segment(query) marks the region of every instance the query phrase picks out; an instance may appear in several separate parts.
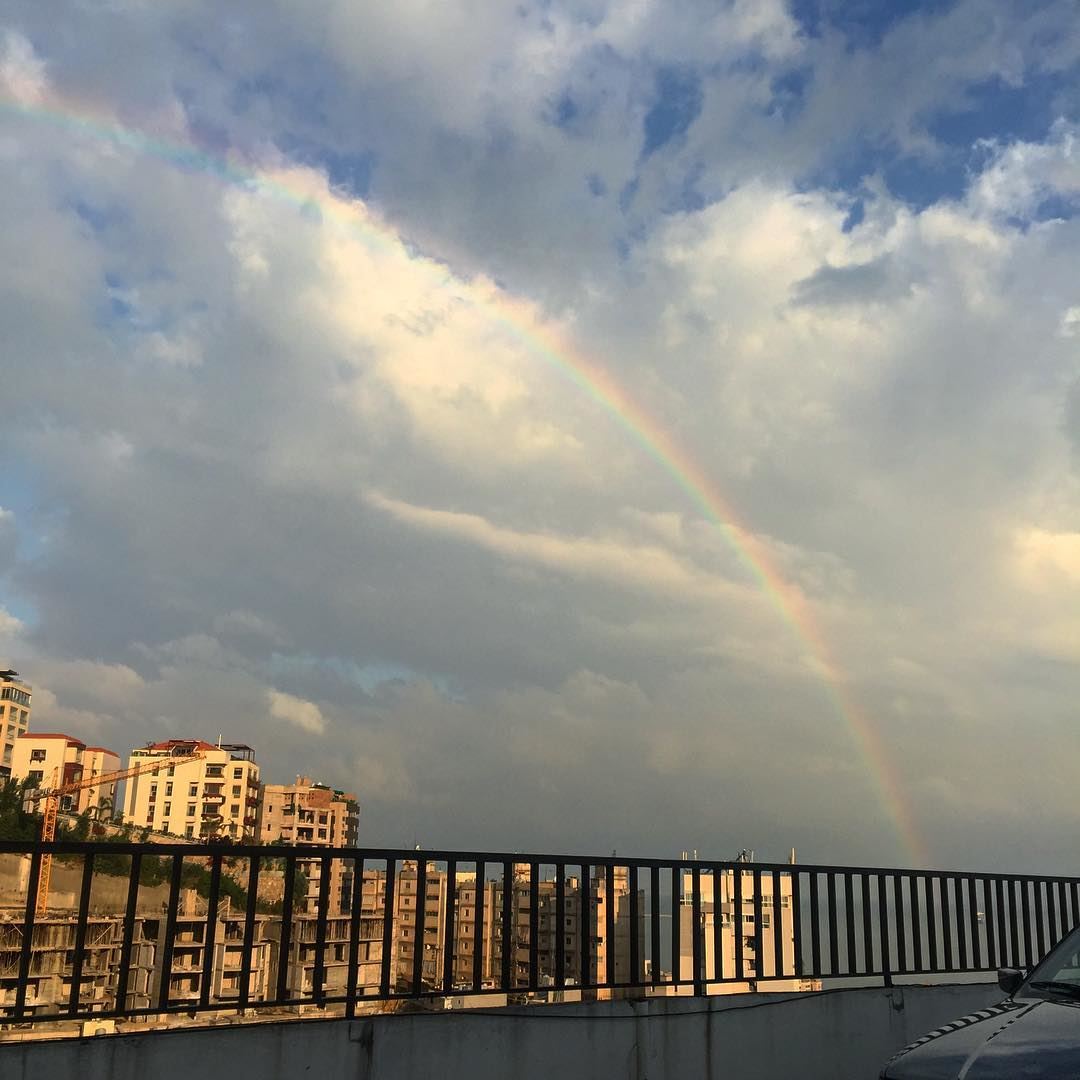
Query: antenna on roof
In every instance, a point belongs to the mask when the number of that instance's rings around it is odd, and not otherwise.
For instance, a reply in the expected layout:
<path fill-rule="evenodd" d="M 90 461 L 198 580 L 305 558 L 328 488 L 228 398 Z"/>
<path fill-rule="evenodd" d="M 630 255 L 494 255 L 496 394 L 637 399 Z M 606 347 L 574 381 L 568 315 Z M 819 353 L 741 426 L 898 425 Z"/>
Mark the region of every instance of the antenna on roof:
<path fill-rule="evenodd" d="M 221 749 L 222 741 L 222 733 L 219 733 L 218 748 L 219 749 Z"/>

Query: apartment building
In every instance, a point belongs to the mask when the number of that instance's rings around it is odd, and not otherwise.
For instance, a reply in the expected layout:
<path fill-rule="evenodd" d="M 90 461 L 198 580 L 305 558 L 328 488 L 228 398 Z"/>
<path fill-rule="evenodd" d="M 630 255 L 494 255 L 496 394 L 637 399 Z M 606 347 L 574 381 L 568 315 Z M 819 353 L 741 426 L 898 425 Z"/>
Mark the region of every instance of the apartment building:
<path fill-rule="evenodd" d="M 12 761 L 12 777 L 18 780 L 29 780 L 33 788 L 48 788 L 75 783 L 119 768 L 119 757 L 111 751 L 98 747 L 88 747 L 80 740 L 62 733 L 32 733 L 19 736 L 16 740 Z M 79 813 L 91 806 L 98 807 L 103 802 L 111 811 L 116 795 L 116 782 L 108 782 L 60 796 L 60 810 Z"/>
<path fill-rule="evenodd" d="M 92 809 L 102 817 L 108 817 L 119 808 L 117 804 L 117 792 L 118 784 L 114 781 L 89 786 L 75 793 L 75 811 L 79 813 Z M 118 772 L 121 767 L 121 760 L 118 754 L 104 747 L 86 746 L 82 754 L 82 780 L 86 782 L 96 777 Z"/>
<path fill-rule="evenodd" d="M 226 1003 L 239 998 L 242 976 L 245 915 L 226 913 L 217 917 L 212 948 L 212 962 L 208 976 L 206 965 L 209 921 L 205 912 L 198 914 L 194 894 L 190 894 L 178 913 L 168 973 L 164 969 L 166 920 L 162 919 L 144 919 L 143 938 L 154 945 L 151 987 L 152 999 L 157 1000 L 163 979 L 168 979 L 170 1003 L 197 1003 L 202 995 L 204 981 L 210 977 L 209 1002 Z M 273 945 L 268 932 L 272 922 L 269 916 L 257 913 L 254 918 L 248 982 L 248 1000 L 253 1002 L 267 1000 L 274 995 L 273 968 Z"/>
<path fill-rule="evenodd" d="M 314 783 L 310 777 L 298 775 L 294 784 L 268 784 L 262 786 L 256 836 L 260 843 L 280 842 L 315 847 L 354 847 L 358 836 L 359 806 L 355 795 Z M 328 913 L 343 914 L 349 906 L 353 885 L 353 863 L 351 859 L 335 859 L 332 863 L 328 897 Z M 317 911 L 320 886 L 320 859 L 305 860 L 297 859 L 297 866 L 305 875 L 308 889 L 303 907 L 309 914 Z"/>
<path fill-rule="evenodd" d="M 165 919 L 137 916 L 133 927 L 131 959 L 126 998 L 126 1008 L 147 1008 L 157 1002 L 162 980 L 168 978 L 170 999 L 172 1003 L 199 1002 L 206 973 L 205 964 L 208 921 L 204 905 L 189 892 L 183 899 L 179 909 L 168 972 L 163 971 Z M 48 1014 L 71 1000 L 78 923 L 71 917 L 55 917 L 34 923 L 31 962 L 27 983 L 26 1006 L 33 1013 Z M 90 916 L 86 929 L 78 994 L 80 1008 L 93 1013 L 114 1008 L 124 933 L 124 918 L 118 915 Z M 224 913 L 216 921 L 210 977 L 210 1002 L 227 1004 L 239 997 L 245 924 L 245 915 Z M 250 1001 L 265 1000 L 273 995 L 273 945 L 267 933 L 270 917 L 257 914 L 254 923 L 248 990 Z M 19 983 L 18 974 L 25 929 L 21 921 L 0 918 L 0 1008 L 13 1003 Z"/>
<path fill-rule="evenodd" d="M 0 671 L 0 780 L 12 777 L 12 766 L 16 739 L 28 731 L 31 707 L 31 687 L 19 678 L 18 672 L 10 669 Z"/>
<path fill-rule="evenodd" d="M 275 971 L 283 963 L 287 965 L 286 984 L 290 996 L 309 997 L 314 993 L 317 970 L 320 966 L 317 918 L 312 915 L 300 915 L 293 918 L 287 957 L 281 954 L 281 919 L 275 920 L 270 924 L 270 934 L 274 941 L 274 961 Z M 322 953 L 322 989 L 325 994 L 335 996 L 344 994 L 348 986 L 351 921 L 345 916 L 327 918 Z M 359 925 L 356 993 L 376 994 L 381 982 L 384 917 L 381 909 L 362 912 Z"/>
<path fill-rule="evenodd" d="M 350 847 L 356 844 L 358 832 L 359 808 L 356 796 L 313 782 L 311 778 L 298 775 L 294 784 L 265 784 L 262 789 L 259 830 L 259 839 L 263 844 L 279 840 L 289 843 L 336 847 Z"/>
<path fill-rule="evenodd" d="M 54 917 L 35 922 L 32 932 L 31 964 L 26 983 L 26 1008 L 33 1014 L 48 1015 L 70 1000 L 74 971 L 77 926 L 75 918 Z M 115 916 L 91 916 L 88 920 L 82 954 L 82 968 L 78 991 L 79 1008 L 93 1012 L 109 1011 L 114 1007 L 124 928 L 123 918 Z M 133 929 L 130 972 L 126 998 L 126 1008 L 145 1008 L 151 1003 L 155 946 L 144 934 L 144 919 L 138 918 Z M 20 914 L 18 920 L 0 918 L 0 1008 L 14 1004 L 19 984 L 19 967 L 25 931 Z"/>
<path fill-rule="evenodd" d="M 700 933 L 702 971 L 711 976 L 716 970 L 716 920 L 720 919 L 720 970 L 730 979 L 736 971 L 737 954 L 741 953 L 744 980 L 707 987 L 708 994 L 740 993 L 756 989 L 787 992 L 820 989 L 820 981 L 797 978 L 777 978 L 776 953 L 778 936 L 783 972 L 794 971 L 794 928 L 790 874 L 780 874 L 777 881 L 770 872 L 760 876 L 760 899 L 757 892 L 753 869 L 726 870 L 717 875 L 701 872 Z M 687 985 L 684 992 L 692 993 L 693 963 L 693 909 L 690 900 L 693 870 L 683 870 L 682 901 L 678 907 L 680 934 L 679 976 Z M 759 979 L 768 981 L 758 987 Z"/>
<path fill-rule="evenodd" d="M 581 933 L 588 935 L 589 984 L 606 977 L 609 950 L 614 950 L 616 981 L 629 981 L 631 975 L 629 877 L 626 867 L 616 869 L 610 891 L 606 873 L 592 873 L 584 888 L 580 876 L 565 877 L 563 923 L 559 925 L 556 880 L 537 881 L 537 984 L 554 988 L 560 937 L 562 941 L 564 983 L 569 988 L 583 985 Z M 510 953 L 509 970 L 512 985 L 526 987 L 530 980 L 530 918 L 533 892 L 527 866 L 514 866 L 508 887 L 501 875 L 478 882 L 474 871 L 459 871 L 456 875 L 451 975 L 454 988 L 465 989 L 473 984 L 476 949 L 479 943 L 481 986 L 494 986 L 502 980 L 504 946 Z M 446 872 L 428 869 L 420 895 L 415 863 L 406 862 L 399 871 L 394 898 L 394 969 L 398 986 L 412 986 L 415 950 L 422 947 L 421 980 L 432 989 L 444 985 L 448 879 Z M 510 939 L 503 945 L 503 894 L 510 887 Z M 609 903 L 613 909 L 615 936 L 611 942 L 605 938 Z M 638 923 L 639 940 L 643 930 L 644 903 L 640 903 Z M 612 991 L 589 991 L 591 997 L 611 997 Z M 643 977 L 643 963 L 639 957 L 637 978 Z M 423 911 L 423 936 L 417 928 Z M 365 879 L 365 890 L 373 886 Z"/>
<path fill-rule="evenodd" d="M 123 816 L 125 822 L 139 829 L 146 828 L 188 837 L 226 836 L 239 840 L 255 840 L 259 799 L 259 771 L 252 748 L 244 744 L 213 744 L 197 739 L 171 739 L 132 751 L 127 767 L 133 769 L 159 759 L 163 762 L 160 771 L 131 777 L 126 781 Z M 202 755 L 194 760 L 168 762 L 168 759 L 194 751 Z"/>

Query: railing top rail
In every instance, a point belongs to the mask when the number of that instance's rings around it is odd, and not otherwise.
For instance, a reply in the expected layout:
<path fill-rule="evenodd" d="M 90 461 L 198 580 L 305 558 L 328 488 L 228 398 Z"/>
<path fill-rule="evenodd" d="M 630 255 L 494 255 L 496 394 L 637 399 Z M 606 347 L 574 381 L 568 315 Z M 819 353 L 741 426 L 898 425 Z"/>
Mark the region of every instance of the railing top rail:
<path fill-rule="evenodd" d="M 507 862 L 572 867 L 692 868 L 753 871 L 810 874 L 859 874 L 1011 881 L 1080 883 L 1080 876 L 922 867 L 900 867 L 728 860 L 721 859 L 552 853 L 374 847 L 332 847 L 320 845 L 266 845 L 215 843 L 181 843 L 61 840 L 48 842 L 0 840 L 0 854 L 31 854 L 36 851 L 51 855 L 110 854 L 132 854 L 192 857 L 222 855 L 226 857 L 267 859 L 294 856 L 317 859 L 328 858 L 411 861 L 503 864 Z"/>

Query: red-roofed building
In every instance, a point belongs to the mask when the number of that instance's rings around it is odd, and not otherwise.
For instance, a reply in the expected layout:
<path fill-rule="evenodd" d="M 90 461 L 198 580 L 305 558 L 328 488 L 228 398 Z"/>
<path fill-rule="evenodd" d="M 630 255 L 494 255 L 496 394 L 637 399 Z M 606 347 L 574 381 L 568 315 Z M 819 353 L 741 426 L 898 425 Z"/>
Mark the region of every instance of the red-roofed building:
<path fill-rule="evenodd" d="M 28 733 L 17 737 L 12 757 L 12 777 L 19 780 L 29 779 L 34 787 L 49 788 L 74 783 L 94 776 L 117 771 L 120 766 L 120 756 L 103 747 L 88 747 L 81 740 L 64 733 Z M 92 807 L 99 808 L 110 817 L 115 804 L 116 786 L 116 782 L 88 787 L 61 798 L 61 809 L 80 812 Z"/>
<path fill-rule="evenodd" d="M 146 828 L 188 837 L 228 836 L 238 840 L 255 838 L 259 798 L 259 771 L 252 748 L 244 744 L 210 743 L 200 739 L 169 739 L 132 751 L 127 768 L 136 768 L 154 759 L 163 759 L 162 771 L 129 778 L 125 784 L 123 820 L 138 829 Z M 195 749 L 204 755 L 198 759 L 164 764 L 167 759 L 190 753 Z"/>

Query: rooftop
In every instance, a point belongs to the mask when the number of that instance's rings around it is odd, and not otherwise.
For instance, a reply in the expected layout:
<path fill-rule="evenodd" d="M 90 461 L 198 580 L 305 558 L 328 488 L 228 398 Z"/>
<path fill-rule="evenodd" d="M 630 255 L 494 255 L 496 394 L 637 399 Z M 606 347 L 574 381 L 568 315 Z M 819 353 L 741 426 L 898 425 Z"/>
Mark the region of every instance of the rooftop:
<path fill-rule="evenodd" d="M 76 746 L 83 750 L 87 749 L 84 743 L 80 740 L 67 734 L 61 733 L 25 732 L 18 735 L 18 740 L 32 741 L 41 739 L 66 740 L 69 745 Z"/>

